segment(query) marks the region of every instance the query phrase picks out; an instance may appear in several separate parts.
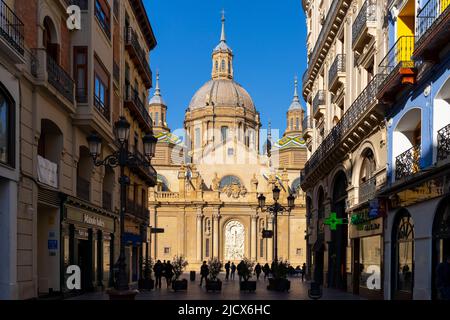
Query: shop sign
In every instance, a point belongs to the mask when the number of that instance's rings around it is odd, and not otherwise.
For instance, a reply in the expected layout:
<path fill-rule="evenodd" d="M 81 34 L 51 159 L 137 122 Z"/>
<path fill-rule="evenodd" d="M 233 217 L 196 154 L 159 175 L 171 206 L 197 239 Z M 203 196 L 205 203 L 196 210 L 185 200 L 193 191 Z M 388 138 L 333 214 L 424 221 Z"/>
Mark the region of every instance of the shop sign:
<path fill-rule="evenodd" d="M 109 217 L 99 215 L 82 209 L 66 206 L 67 214 L 67 219 L 76 222 L 86 225 L 92 226 L 109 231 L 114 231 L 114 220 Z"/>
<path fill-rule="evenodd" d="M 392 210 L 399 207 L 404 207 L 435 198 L 439 197 L 444 195 L 445 187 L 445 176 L 441 176 L 436 178 L 426 181 L 416 187 L 401 191 L 395 194 L 394 193 L 395 197 L 391 197 L 390 206 Z"/>
<path fill-rule="evenodd" d="M 93 216 L 86 214 L 84 214 L 84 217 L 83 222 L 87 224 L 98 226 L 104 228 L 105 226 L 105 222 L 99 217 Z"/>
<path fill-rule="evenodd" d="M 352 226 L 351 231 L 351 235 L 353 238 L 358 237 L 363 235 L 366 236 L 370 234 L 376 234 L 382 232 L 382 219 L 379 215 L 375 218 L 370 217 L 370 209 L 365 210 L 357 213 L 354 213 L 351 217 L 351 224 Z"/>

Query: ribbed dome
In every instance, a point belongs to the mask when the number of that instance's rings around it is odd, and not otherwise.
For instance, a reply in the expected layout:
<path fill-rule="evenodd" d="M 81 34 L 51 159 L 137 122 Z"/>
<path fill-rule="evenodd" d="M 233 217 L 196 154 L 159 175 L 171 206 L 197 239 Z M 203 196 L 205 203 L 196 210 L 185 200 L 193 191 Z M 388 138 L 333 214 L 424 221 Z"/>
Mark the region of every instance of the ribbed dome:
<path fill-rule="evenodd" d="M 216 79 L 209 81 L 205 84 L 196 92 L 191 101 L 189 106 L 189 110 L 193 110 L 206 107 L 213 104 L 217 107 L 236 107 L 240 106 L 252 111 L 255 111 L 255 107 L 252 99 L 246 90 L 236 82 L 230 79 Z"/>

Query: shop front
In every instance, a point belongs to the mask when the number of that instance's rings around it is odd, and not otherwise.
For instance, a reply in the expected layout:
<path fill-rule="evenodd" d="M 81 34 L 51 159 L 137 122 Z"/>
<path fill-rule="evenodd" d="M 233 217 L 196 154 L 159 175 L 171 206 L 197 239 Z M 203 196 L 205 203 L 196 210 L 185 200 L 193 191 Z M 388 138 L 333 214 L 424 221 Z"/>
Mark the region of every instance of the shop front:
<path fill-rule="evenodd" d="M 352 245 L 352 254 L 353 260 L 352 267 L 352 285 L 354 294 L 358 294 L 369 299 L 383 299 L 382 277 L 383 249 L 383 216 L 378 206 L 378 200 L 373 200 L 372 205 L 375 201 L 377 204 L 368 208 L 362 208 L 351 213 L 351 219 L 349 228 Z"/>
<path fill-rule="evenodd" d="M 144 261 L 144 256 L 143 252 L 147 238 L 147 224 L 141 222 L 137 220 L 131 219 L 125 219 L 125 232 L 124 236 L 127 273 L 128 278 L 131 285 L 136 285 L 139 279 L 141 278 Z"/>
<path fill-rule="evenodd" d="M 64 292 L 68 291 L 65 285 L 67 276 L 66 270 L 69 265 L 75 265 L 80 267 L 81 273 L 81 292 L 85 292 L 105 289 L 113 285 L 113 270 L 115 250 L 114 240 L 119 235 L 116 235 L 116 216 L 112 213 L 108 212 L 103 209 L 84 203 L 75 198 L 68 197 L 63 205 L 62 239 L 63 273 L 64 277 L 63 284 Z"/>

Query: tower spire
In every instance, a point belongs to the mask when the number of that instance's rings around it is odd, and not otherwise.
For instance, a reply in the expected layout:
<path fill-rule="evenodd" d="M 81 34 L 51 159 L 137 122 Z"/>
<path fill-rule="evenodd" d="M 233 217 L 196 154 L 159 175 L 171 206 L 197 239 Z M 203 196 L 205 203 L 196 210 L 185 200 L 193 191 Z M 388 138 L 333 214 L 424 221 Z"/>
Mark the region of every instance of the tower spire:
<path fill-rule="evenodd" d="M 222 13 L 222 19 L 221 17 L 222 25 L 221 37 L 220 41 L 222 42 L 226 42 L 225 29 L 225 12 L 223 8 Z"/>
<path fill-rule="evenodd" d="M 160 76 L 159 71 L 157 71 L 156 78 L 156 84 L 155 91 L 154 95 L 156 96 L 160 96 L 161 95 L 160 91 L 159 80 Z"/>
<path fill-rule="evenodd" d="M 297 76 L 295 76 L 294 87 L 295 87 L 294 92 L 294 96 L 293 101 L 295 102 L 299 102 L 298 87 L 298 80 Z"/>

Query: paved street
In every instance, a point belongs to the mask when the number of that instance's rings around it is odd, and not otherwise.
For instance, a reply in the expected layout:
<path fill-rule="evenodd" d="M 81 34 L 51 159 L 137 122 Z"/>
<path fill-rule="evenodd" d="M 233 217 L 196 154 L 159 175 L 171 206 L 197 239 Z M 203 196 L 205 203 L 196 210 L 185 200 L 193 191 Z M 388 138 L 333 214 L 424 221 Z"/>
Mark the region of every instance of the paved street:
<path fill-rule="evenodd" d="M 283 293 L 270 291 L 266 288 L 268 281 L 264 282 L 261 278 L 257 285 L 256 293 L 240 292 L 238 279 L 223 282 L 222 292 L 206 292 L 205 288 L 199 286 L 199 280 L 197 277 L 197 282 L 188 282 L 188 290 L 183 292 L 175 292 L 171 289 L 167 289 L 165 283 L 163 283 L 163 288 L 141 293 L 137 295 L 136 300 L 309 300 L 308 293 L 308 289 L 309 283 L 306 282 L 302 283 L 300 278 L 290 278 L 291 282 L 291 289 L 289 293 Z M 362 299 L 358 296 L 332 289 L 324 289 L 322 300 L 360 300 Z M 105 292 L 95 292 L 71 298 L 71 300 L 108 300 L 109 298 Z M 188 274 L 184 276 L 188 279 Z M 221 280 L 225 276 L 221 275 Z"/>

